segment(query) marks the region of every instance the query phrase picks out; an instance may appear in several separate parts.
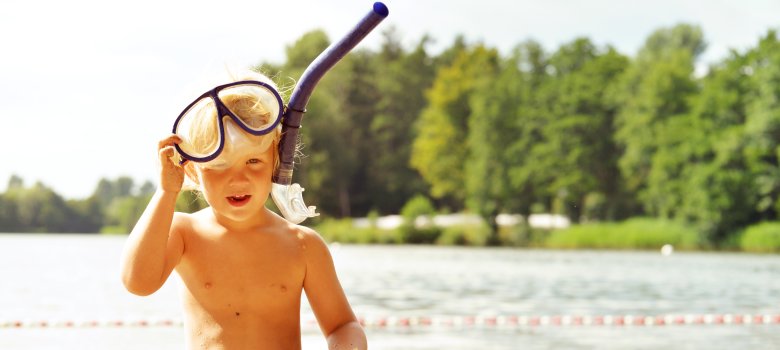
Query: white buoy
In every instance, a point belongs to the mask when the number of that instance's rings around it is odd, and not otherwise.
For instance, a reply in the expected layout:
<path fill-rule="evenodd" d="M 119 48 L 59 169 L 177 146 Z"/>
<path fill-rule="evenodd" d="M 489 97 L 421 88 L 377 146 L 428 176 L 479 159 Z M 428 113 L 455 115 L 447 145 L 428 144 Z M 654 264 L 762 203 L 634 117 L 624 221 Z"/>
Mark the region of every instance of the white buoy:
<path fill-rule="evenodd" d="M 661 254 L 664 256 L 669 256 L 673 253 L 674 249 L 672 245 L 668 244 L 666 244 L 662 246 L 661 250 Z"/>

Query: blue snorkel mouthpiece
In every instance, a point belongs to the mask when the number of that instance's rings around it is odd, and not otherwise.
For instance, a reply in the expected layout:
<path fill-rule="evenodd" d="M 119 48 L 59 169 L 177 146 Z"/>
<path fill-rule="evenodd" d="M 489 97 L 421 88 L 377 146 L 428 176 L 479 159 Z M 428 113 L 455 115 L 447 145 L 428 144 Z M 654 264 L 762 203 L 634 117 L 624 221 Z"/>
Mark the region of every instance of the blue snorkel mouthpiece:
<path fill-rule="evenodd" d="M 283 118 L 282 136 L 279 147 L 280 165 L 274 174 L 271 195 L 276 205 L 287 220 L 297 224 L 309 217 L 318 216 L 313 205 L 308 207 L 304 204 L 302 196 L 303 189 L 300 185 L 292 183 L 295 150 L 302 117 L 306 110 L 307 103 L 316 85 L 325 73 L 330 69 L 349 52 L 384 19 L 388 16 L 389 12 L 387 7 L 381 2 L 376 2 L 369 13 L 345 36 L 339 41 L 332 44 L 324 51 L 307 67 L 293 91 Z"/>

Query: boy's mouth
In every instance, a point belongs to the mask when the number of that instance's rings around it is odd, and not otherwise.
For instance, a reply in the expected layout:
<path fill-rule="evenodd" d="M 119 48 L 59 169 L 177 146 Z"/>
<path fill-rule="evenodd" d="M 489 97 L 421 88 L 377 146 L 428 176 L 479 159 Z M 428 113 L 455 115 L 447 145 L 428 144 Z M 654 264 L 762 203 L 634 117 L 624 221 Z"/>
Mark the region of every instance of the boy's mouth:
<path fill-rule="evenodd" d="M 234 206 L 242 206 L 246 204 L 250 200 L 251 196 L 252 195 L 239 195 L 235 196 L 228 196 L 227 198 L 229 203 Z"/>

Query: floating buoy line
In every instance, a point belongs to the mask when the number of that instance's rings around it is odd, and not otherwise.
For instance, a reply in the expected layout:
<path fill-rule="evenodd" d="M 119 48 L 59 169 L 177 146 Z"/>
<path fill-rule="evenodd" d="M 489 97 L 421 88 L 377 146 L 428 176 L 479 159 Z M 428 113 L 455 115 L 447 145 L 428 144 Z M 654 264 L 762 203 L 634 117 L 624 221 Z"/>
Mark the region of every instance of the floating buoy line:
<path fill-rule="evenodd" d="M 695 314 L 675 315 L 671 314 L 652 316 L 630 315 L 607 315 L 599 316 L 577 315 L 528 316 L 516 315 L 478 316 L 431 316 L 393 317 L 367 317 L 358 319 L 366 329 L 442 328 L 490 328 L 499 327 L 508 328 L 531 327 L 601 327 L 605 326 L 622 327 L 675 326 L 698 325 L 780 325 L 780 314 Z M 116 319 L 112 320 L 0 320 L 0 328 L 119 328 L 126 327 L 141 328 L 164 327 L 183 327 L 183 321 L 179 319 Z M 315 319 L 302 321 L 302 328 L 306 329 L 318 327 Z"/>

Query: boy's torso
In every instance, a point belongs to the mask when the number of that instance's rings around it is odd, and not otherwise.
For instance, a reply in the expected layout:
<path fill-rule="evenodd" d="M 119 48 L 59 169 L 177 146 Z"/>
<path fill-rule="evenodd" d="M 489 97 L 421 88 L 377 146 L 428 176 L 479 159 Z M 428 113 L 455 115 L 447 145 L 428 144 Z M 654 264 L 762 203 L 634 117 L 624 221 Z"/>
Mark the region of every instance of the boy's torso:
<path fill-rule="evenodd" d="M 206 220 L 193 218 L 191 229 L 181 233 L 184 244 L 184 253 L 176 269 L 185 286 L 182 292 L 189 348 L 300 348 L 300 304 L 303 282 L 306 270 L 304 254 L 305 246 L 303 238 L 291 225 L 280 224 L 261 232 L 225 232 Z"/>

